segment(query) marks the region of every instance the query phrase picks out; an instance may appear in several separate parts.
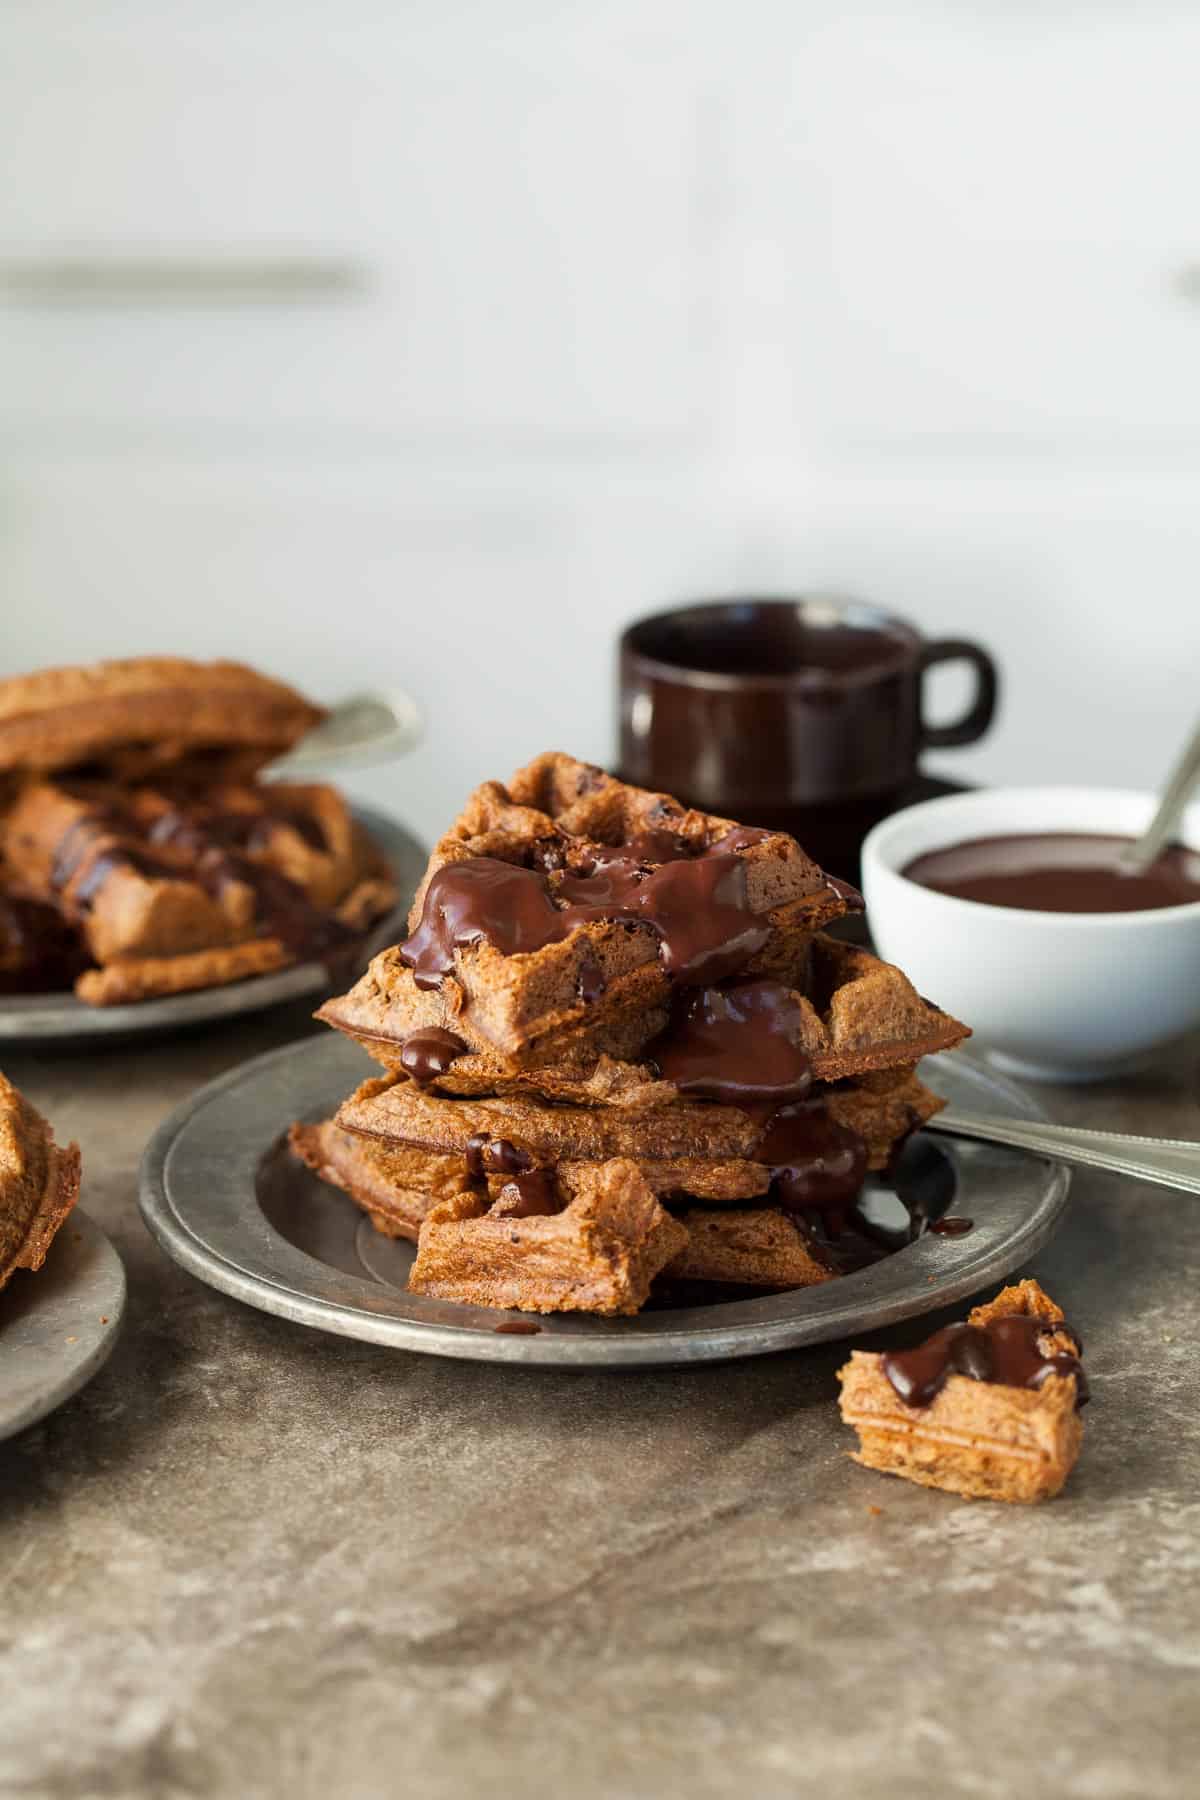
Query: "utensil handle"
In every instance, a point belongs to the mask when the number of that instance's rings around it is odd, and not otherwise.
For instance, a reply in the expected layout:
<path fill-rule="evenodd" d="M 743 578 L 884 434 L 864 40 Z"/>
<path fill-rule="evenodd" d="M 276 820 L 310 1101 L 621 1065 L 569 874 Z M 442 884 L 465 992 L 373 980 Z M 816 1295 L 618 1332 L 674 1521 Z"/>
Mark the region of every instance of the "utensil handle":
<path fill-rule="evenodd" d="M 944 639 L 925 644 L 920 654 L 921 688 L 919 738 L 921 748 L 935 748 L 965 745 L 974 742 L 984 735 L 992 723 L 997 703 L 999 677 L 995 661 L 984 648 L 969 640 Z M 937 664 L 964 659 L 975 670 L 975 696 L 966 712 L 959 720 L 937 725 L 926 720 L 924 709 L 924 673 Z"/>
<path fill-rule="evenodd" d="M 388 691 L 374 690 L 351 696 L 332 707 L 320 724 L 269 766 L 271 777 L 302 778 L 343 769 L 365 768 L 388 762 L 410 750 L 422 738 L 423 718 L 414 701 L 402 691 L 395 689 Z"/>
<path fill-rule="evenodd" d="M 1058 1160 L 1200 1195 L 1200 1143 L 1127 1135 L 993 1115 L 974 1115 L 950 1106 L 927 1123 L 930 1129 L 1023 1148 Z"/>
<path fill-rule="evenodd" d="M 1135 844 L 1122 852 L 1120 860 L 1131 869 L 1139 870 L 1150 866 L 1173 837 L 1180 816 L 1200 776 L 1200 726 L 1197 727 L 1173 772 L 1151 823 Z"/>

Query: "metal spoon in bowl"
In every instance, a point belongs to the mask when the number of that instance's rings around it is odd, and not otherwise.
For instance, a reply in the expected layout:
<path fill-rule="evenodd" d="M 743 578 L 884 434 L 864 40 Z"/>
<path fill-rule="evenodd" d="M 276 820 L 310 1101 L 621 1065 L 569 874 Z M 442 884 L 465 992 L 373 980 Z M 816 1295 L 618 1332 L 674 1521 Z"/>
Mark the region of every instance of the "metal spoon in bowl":
<path fill-rule="evenodd" d="M 424 722 L 419 708 L 405 693 L 395 690 L 389 692 L 371 691 L 352 696 L 332 708 L 322 722 L 268 767 L 270 776 L 303 777 L 338 769 L 361 768 L 393 760 L 413 748 L 423 735 Z"/>
<path fill-rule="evenodd" d="M 1150 823 L 1141 836 L 1120 851 L 1116 860 L 1121 873 L 1142 874 L 1157 858 L 1172 840 L 1180 816 L 1200 776 L 1200 726 L 1197 726 L 1168 780 L 1160 802 Z"/>
<path fill-rule="evenodd" d="M 1097 1169 L 1200 1196 L 1200 1143 L 1120 1134 L 997 1115 L 972 1114 L 950 1105 L 926 1123 L 925 1129 L 1018 1147 L 1077 1166 Z"/>

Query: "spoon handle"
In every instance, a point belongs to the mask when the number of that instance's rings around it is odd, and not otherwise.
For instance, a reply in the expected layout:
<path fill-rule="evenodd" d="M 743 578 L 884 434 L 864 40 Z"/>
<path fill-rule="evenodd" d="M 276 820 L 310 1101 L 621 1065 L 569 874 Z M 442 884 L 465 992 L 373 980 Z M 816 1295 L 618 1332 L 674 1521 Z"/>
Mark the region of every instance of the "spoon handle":
<path fill-rule="evenodd" d="M 1122 866 L 1131 872 L 1138 872 L 1150 866 L 1172 839 L 1181 813 L 1200 775 L 1200 725 L 1198 725 L 1170 777 L 1158 807 L 1148 827 L 1134 843 L 1121 852 L 1119 859 Z"/>
<path fill-rule="evenodd" d="M 415 703 L 400 690 L 362 692 L 335 705 L 314 729 L 269 766 L 271 777 L 303 778 L 340 769 L 364 768 L 393 760 L 410 750 L 422 737 L 423 719 Z"/>
<path fill-rule="evenodd" d="M 926 1128 L 1017 1147 L 1078 1166 L 1102 1170 L 1200 1196 L 1200 1143 L 1119 1134 L 994 1115 L 976 1115 L 949 1107 L 929 1121 Z"/>

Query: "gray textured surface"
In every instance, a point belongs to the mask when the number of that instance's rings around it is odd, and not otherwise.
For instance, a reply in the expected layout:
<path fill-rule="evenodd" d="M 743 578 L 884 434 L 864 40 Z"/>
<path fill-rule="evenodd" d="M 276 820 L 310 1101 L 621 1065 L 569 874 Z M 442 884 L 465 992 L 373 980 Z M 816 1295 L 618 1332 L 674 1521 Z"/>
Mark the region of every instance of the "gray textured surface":
<path fill-rule="evenodd" d="M 1200 1747 L 1200 1380 L 1195 1359 L 1200 1203 L 1079 1175 L 1068 1225 L 1033 1267 L 1084 1333 L 1095 1392 L 1082 1462 L 1061 1500 L 1030 1511 L 963 1503 L 857 1469 L 834 1403 L 837 1347 L 691 1370 L 600 1376 L 461 1365 L 322 1337 L 255 1313 L 196 1284 L 160 1255 L 137 1220 L 133 1189 L 140 1146 L 165 1110 L 199 1081 L 303 1028 L 295 1012 L 161 1048 L 112 1050 L 93 1060 L 9 1059 L 9 1071 L 85 1150 L 85 1204 L 125 1255 L 132 1288 L 126 1330 L 111 1361 L 84 1393 L 0 1451 L 0 1793 L 11 1796 L 430 1796 L 614 1797 L 1005 1796 L 1027 1788 L 1088 1800 L 1194 1795 Z M 1120 1129 L 1200 1135 L 1195 1051 L 1173 1071 L 1111 1089 L 1043 1094 L 1058 1116 Z"/>

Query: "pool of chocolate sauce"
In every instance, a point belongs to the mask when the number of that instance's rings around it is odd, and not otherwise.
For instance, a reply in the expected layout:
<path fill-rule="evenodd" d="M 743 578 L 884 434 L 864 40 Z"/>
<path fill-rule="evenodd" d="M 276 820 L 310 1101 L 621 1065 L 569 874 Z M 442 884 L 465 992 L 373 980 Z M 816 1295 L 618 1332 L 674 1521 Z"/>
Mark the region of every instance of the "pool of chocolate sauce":
<path fill-rule="evenodd" d="M 1064 833 L 987 836 L 920 855 L 901 870 L 906 878 L 940 893 L 995 906 L 1067 913 L 1118 913 L 1159 909 L 1200 901 L 1200 852 L 1173 844 L 1141 874 L 1124 874 L 1118 864 L 1119 853 L 1133 840 L 1125 837 Z"/>

